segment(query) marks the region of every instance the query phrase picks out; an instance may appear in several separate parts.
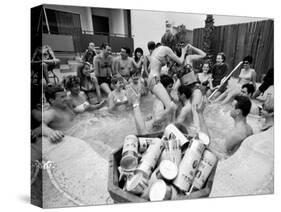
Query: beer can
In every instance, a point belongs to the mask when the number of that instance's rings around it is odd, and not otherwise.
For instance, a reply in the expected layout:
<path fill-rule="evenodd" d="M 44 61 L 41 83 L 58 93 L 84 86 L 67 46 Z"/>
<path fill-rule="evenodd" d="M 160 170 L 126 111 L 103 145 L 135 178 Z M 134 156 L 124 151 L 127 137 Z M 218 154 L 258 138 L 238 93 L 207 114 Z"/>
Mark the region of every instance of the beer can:
<path fill-rule="evenodd" d="M 148 180 L 140 173 L 135 174 L 132 178 L 128 179 L 126 183 L 126 187 L 125 187 L 127 191 L 138 195 L 143 193 L 145 189 L 146 189 L 148 185 Z"/>
<path fill-rule="evenodd" d="M 188 148 L 180 164 L 178 174 L 174 181 L 173 180 L 173 185 L 177 187 L 180 191 L 187 192 L 190 188 L 191 186 L 200 161 L 202 156 L 202 154 L 205 148 L 205 146 L 201 141 L 197 139 L 193 139 L 192 143 L 189 149 Z"/>
<path fill-rule="evenodd" d="M 178 173 L 178 169 L 176 165 L 176 164 L 169 160 L 162 160 L 160 164 L 157 173 L 157 177 L 160 179 L 162 179 L 169 182 L 176 178 L 176 177 Z"/>
<path fill-rule="evenodd" d="M 138 164 L 138 140 L 136 136 L 134 135 L 128 135 L 125 139 L 124 141 L 122 153 L 122 157 L 120 163 L 121 168 L 126 171 L 128 171 L 135 170 Z"/>
<path fill-rule="evenodd" d="M 215 154 L 208 150 L 205 150 L 201 161 L 199 164 L 198 169 L 195 176 L 192 187 L 195 189 L 193 190 L 198 190 L 202 188 L 210 174 L 213 168 L 217 162 L 218 160 L 217 156 Z"/>
<path fill-rule="evenodd" d="M 180 163 L 182 156 L 181 150 L 178 144 L 175 140 L 169 140 L 165 142 L 164 143 L 164 148 L 160 158 L 160 161 L 167 160 L 169 160 L 176 164 L 177 166 L 178 167 Z"/>
<path fill-rule="evenodd" d="M 198 132 L 198 138 L 205 146 L 209 146 L 210 142 L 209 136 L 203 132 Z"/>
<path fill-rule="evenodd" d="M 152 143 L 154 139 L 158 139 L 156 138 L 150 138 L 140 137 L 138 138 L 139 146 L 139 152 L 142 153 L 146 151 L 150 143 Z"/>
<path fill-rule="evenodd" d="M 165 129 L 164 132 L 164 136 L 168 138 L 170 140 L 176 140 L 179 144 L 180 148 L 181 147 L 190 141 L 188 141 L 188 140 L 180 130 L 173 124 L 169 124 Z"/>
<path fill-rule="evenodd" d="M 167 185 L 163 180 L 157 180 L 152 186 L 149 193 L 149 197 L 150 201 L 157 201 L 166 200 L 170 200 L 172 195 L 172 190 L 171 186 Z"/>
<path fill-rule="evenodd" d="M 149 178 L 159 159 L 161 154 L 164 147 L 162 139 L 156 138 L 154 139 L 153 139 L 149 146 L 147 150 L 144 154 L 142 158 L 138 167 L 137 166 L 137 171 L 144 173 L 144 175 L 148 178 Z"/>

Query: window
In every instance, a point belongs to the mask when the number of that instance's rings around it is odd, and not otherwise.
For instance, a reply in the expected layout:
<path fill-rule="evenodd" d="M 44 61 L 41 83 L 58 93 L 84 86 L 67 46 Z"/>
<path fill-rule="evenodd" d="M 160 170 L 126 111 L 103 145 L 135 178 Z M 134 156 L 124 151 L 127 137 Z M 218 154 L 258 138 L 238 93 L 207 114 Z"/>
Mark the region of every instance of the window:
<path fill-rule="evenodd" d="M 109 35 L 109 18 L 107 17 L 93 15 L 92 17 L 93 21 L 93 25 L 94 33 L 97 34 L 102 34 Z"/>
<path fill-rule="evenodd" d="M 46 22 L 48 22 L 51 34 L 61 34 L 68 35 L 72 34 L 77 31 L 77 32 L 81 32 L 81 27 L 80 16 L 81 15 L 68 12 L 64 12 L 50 9 L 45 9 L 47 18 L 47 20 L 43 19 L 43 32 L 46 33 L 48 32 L 46 27 Z"/>

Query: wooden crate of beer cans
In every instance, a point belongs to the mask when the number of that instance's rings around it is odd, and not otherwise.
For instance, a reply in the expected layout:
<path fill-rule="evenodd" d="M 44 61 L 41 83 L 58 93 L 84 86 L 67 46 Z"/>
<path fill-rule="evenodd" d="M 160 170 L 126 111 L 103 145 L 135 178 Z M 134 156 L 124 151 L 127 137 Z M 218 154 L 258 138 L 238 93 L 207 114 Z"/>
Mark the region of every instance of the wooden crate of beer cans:
<path fill-rule="evenodd" d="M 208 149 L 209 139 L 207 135 L 201 132 L 192 137 L 187 136 L 184 131 L 174 124 L 169 124 L 164 131 L 165 132 L 139 136 L 129 135 L 124 139 L 124 146 L 112 153 L 109 163 L 108 186 L 108 190 L 115 203 L 128 202 L 139 202 L 186 199 L 208 197 L 210 194 L 217 165 L 217 157 Z"/>

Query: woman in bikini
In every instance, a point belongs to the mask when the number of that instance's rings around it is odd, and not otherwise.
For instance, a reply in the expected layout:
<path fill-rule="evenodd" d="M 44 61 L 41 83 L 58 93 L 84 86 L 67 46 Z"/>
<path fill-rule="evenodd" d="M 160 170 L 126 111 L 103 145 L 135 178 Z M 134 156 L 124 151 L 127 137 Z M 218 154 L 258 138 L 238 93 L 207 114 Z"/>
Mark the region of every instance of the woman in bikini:
<path fill-rule="evenodd" d="M 100 102 L 99 104 L 93 105 L 88 102 L 87 96 L 84 92 L 80 90 L 80 79 L 76 76 L 69 76 L 65 79 L 64 84 L 65 88 L 70 91 L 70 94 L 68 96 L 67 101 L 69 105 L 73 110 L 76 113 L 82 113 L 86 111 L 90 111 L 98 109 L 102 107 L 105 101 Z"/>
<path fill-rule="evenodd" d="M 201 90 L 203 94 L 206 94 L 206 96 L 209 96 L 213 87 L 212 82 L 212 75 L 209 73 L 210 69 L 210 64 L 208 62 L 204 62 L 202 68 L 202 73 L 198 73 L 198 81 L 200 82 L 201 86 Z"/>
<path fill-rule="evenodd" d="M 129 103 L 127 96 L 126 90 L 124 90 L 124 85 L 125 87 L 124 80 L 121 76 L 118 77 L 113 77 L 111 82 L 114 87 L 114 90 L 109 94 L 108 99 L 109 110 L 111 111 L 115 110 L 120 111 L 125 111 Z"/>
<path fill-rule="evenodd" d="M 98 84 L 97 78 L 94 76 L 90 74 L 91 69 L 90 71 L 91 64 L 88 62 L 84 62 L 82 67 L 77 70 L 77 76 L 79 77 L 80 81 L 80 88 L 86 95 L 89 102 L 89 103 L 94 104 L 96 103 L 95 98 L 96 95 L 97 97 L 97 102 L 100 103 L 101 101 L 101 96 L 100 87 Z"/>
<path fill-rule="evenodd" d="M 163 66 L 167 63 L 168 59 L 168 58 L 175 62 L 179 64 L 183 64 L 185 55 L 187 50 L 187 46 L 181 49 L 181 57 L 179 57 L 173 52 L 173 48 L 174 50 L 176 45 L 176 40 L 173 34 L 169 32 L 168 32 L 166 33 L 165 33 L 161 40 L 162 45 L 157 48 L 152 52 L 150 64 L 150 71 L 148 79 L 148 87 L 151 92 L 158 98 L 161 100 L 165 107 L 165 111 L 163 114 L 163 118 L 165 118 L 164 116 L 170 115 L 172 116 L 172 120 L 174 120 L 174 117 L 177 106 L 176 105 L 171 99 L 169 95 L 163 85 L 161 84 L 160 79 L 160 73 L 162 66 Z"/>

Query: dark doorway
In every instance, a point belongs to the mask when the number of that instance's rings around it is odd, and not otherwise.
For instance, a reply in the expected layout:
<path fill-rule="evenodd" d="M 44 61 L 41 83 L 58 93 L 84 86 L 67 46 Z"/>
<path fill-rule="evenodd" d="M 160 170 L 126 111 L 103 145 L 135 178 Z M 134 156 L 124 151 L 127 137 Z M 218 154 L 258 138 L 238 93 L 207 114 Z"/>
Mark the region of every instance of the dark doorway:
<path fill-rule="evenodd" d="M 94 33 L 97 34 L 109 35 L 109 19 L 108 17 L 100 16 L 93 15 L 92 17 L 93 21 L 93 25 Z"/>

